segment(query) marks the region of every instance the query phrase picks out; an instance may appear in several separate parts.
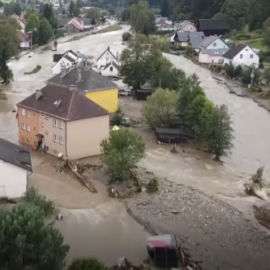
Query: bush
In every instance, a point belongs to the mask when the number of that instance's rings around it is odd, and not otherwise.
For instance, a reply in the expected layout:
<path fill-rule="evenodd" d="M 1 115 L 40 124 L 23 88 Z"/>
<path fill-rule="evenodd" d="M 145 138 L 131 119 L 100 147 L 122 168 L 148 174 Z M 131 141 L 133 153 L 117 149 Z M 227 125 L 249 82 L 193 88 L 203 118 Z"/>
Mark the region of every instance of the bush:
<path fill-rule="evenodd" d="M 125 41 L 129 41 L 131 37 L 131 33 L 127 32 L 126 32 L 122 34 L 122 40 Z"/>
<path fill-rule="evenodd" d="M 148 193 L 154 193 L 158 191 L 159 184 L 157 179 L 155 178 L 151 179 L 146 185 L 146 189 Z"/>
<path fill-rule="evenodd" d="M 105 268 L 104 264 L 98 261 L 97 259 L 93 258 L 86 258 L 82 259 L 77 259 L 73 260 L 73 262 L 69 265 L 68 270 L 105 270 Z"/>
<path fill-rule="evenodd" d="M 54 210 L 53 203 L 51 200 L 47 200 L 46 197 L 40 194 L 37 189 L 36 189 L 32 187 L 26 191 L 25 196 L 21 199 L 23 199 L 23 202 L 30 203 L 31 203 L 38 207 L 43 211 L 46 216 L 48 216 L 52 215 Z"/>
<path fill-rule="evenodd" d="M 25 75 L 29 75 L 37 73 L 39 71 L 41 70 L 39 69 L 43 68 L 39 65 L 37 65 L 32 71 L 28 72 L 24 72 Z"/>

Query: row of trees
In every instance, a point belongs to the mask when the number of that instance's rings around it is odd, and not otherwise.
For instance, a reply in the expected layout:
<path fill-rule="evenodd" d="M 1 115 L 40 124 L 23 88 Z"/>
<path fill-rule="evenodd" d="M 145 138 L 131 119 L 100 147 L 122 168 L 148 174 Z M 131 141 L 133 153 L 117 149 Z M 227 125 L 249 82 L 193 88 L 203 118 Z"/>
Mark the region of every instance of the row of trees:
<path fill-rule="evenodd" d="M 148 38 L 141 35 L 135 35 L 129 42 L 127 47 L 123 52 L 121 56 L 122 65 L 121 66 L 121 73 L 124 78 L 124 82 L 131 86 L 135 91 L 145 84 L 150 83 L 153 88 L 162 88 L 155 91 L 144 104 L 143 114 L 146 121 L 151 127 L 159 126 L 172 127 L 176 122 L 180 122 L 199 140 L 204 143 L 208 150 L 214 153 L 217 157 L 228 154 L 232 146 L 232 140 L 233 138 L 230 117 L 226 106 L 215 107 L 213 103 L 207 99 L 196 75 L 190 76 L 186 76 L 185 71 L 174 68 L 170 61 L 163 57 L 160 51 L 155 43 L 150 44 L 147 42 Z"/>

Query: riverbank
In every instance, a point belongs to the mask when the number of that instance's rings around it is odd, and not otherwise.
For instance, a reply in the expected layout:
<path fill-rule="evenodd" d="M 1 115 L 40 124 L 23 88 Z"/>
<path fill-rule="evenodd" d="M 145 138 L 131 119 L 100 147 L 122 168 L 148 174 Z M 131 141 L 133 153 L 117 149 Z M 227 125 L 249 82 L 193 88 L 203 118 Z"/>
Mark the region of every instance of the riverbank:
<path fill-rule="evenodd" d="M 179 242 L 186 248 L 190 249 L 191 256 L 196 261 L 202 261 L 202 268 L 205 270 L 215 270 L 219 269 L 234 270 L 238 269 L 253 270 L 265 270 L 269 269 L 270 260 L 269 256 L 270 240 L 269 236 L 265 233 L 259 230 L 252 221 L 246 219 L 242 213 L 226 203 L 211 196 L 209 196 L 193 188 L 183 185 L 178 185 L 165 179 L 159 179 L 159 183 L 160 191 L 156 194 L 150 195 L 146 193 L 140 193 L 134 198 L 125 201 L 128 212 L 151 233 L 166 234 L 171 233 L 175 234 Z"/>

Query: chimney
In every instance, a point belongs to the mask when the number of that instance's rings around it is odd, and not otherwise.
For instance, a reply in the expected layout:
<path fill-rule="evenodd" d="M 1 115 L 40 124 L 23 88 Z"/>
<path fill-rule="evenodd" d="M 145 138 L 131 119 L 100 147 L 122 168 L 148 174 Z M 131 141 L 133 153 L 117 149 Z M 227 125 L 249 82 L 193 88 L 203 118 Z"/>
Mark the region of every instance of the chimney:
<path fill-rule="evenodd" d="M 72 91 L 76 90 L 76 85 L 70 85 L 70 86 L 69 90 Z"/>
<path fill-rule="evenodd" d="M 110 47 L 108 46 L 107 50 L 110 51 Z"/>
<path fill-rule="evenodd" d="M 77 81 L 75 82 L 80 82 L 82 80 L 81 69 L 79 66 L 77 69 Z"/>
<path fill-rule="evenodd" d="M 61 62 L 61 73 L 60 78 L 64 78 L 67 73 L 67 71 L 66 66 L 64 62 Z"/>
<path fill-rule="evenodd" d="M 42 90 L 36 90 L 36 100 L 39 100 L 42 95 Z"/>

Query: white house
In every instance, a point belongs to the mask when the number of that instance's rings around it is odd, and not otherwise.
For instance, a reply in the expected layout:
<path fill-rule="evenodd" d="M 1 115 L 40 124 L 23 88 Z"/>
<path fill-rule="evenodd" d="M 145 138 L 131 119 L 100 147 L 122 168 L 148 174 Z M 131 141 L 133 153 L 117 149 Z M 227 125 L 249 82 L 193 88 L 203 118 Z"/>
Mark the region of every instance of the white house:
<path fill-rule="evenodd" d="M 223 56 L 229 49 L 228 48 L 222 49 L 206 49 L 202 48 L 200 49 L 199 58 L 199 63 L 206 64 L 223 64 L 224 61 Z"/>
<path fill-rule="evenodd" d="M 119 76 L 120 72 L 120 66 L 114 61 L 113 61 L 109 63 L 104 67 L 102 67 L 100 73 L 104 76 L 111 77 L 115 77 Z"/>
<path fill-rule="evenodd" d="M 217 50 L 222 49 L 229 49 L 228 45 L 221 39 L 217 36 L 210 36 L 205 38 L 204 38 L 201 43 L 201 48 L 209 50 L 209 49 L 213 49 Z"/>
<path fill-rule="evenodd" d="M 0 138 L 0 170 L 1 174 L 0 181 L 0 198 L 19 198 L 23 196 L 27 189 L 28 175 L 32 173 L 32 169 L 30 153 L 29 151 L 22 147 Z"/>
<path fill-rule="evenodd" d="M 186 21 L 178 22 L 180 23 L 175 23 L 174 27 L 174 31 L 181 32 L 193 32 L 197 31 L 196 27 L 195 26 L 192 22 L 188 21 L 184 20 Z"/>
<path fill-rule="evenodd" d="M 56 60 L 59 60 L 52 66 L 51 70 L 53 75 L 55 75 L 60 74 L 61 70 L 61 65 L 66 65 L 64 66 L 68 69 L 69 68 L 76 62 L 77 58 L 77 54 L 71 50 L 68 51 L 62 55 L 54 55 L 59 57 L 57 58 L 61 58 Z"/>
<path fill-rule="evenodd" d="M 259 57 L 257 53 L 250 47 L 248 45 L 242 44 L 238 44 L 238 45 L 231 47 L 223 56 L 224 60 L 224 64 L 233 64 L 235 67 L 239 65 L 244 66 L 254 66 L 256 69 L 259 65 Z"/>
<path fill-rule="evenodd" d="M 118 59 L 118 52 L 116 57 L 111 51 L 109 46 L 98 58 L 96 62 L 98 68 L 101 69 L 101 67 L 105 67 L 108 63 L 115 62 L 118 64 L 119 60 Z"/>

